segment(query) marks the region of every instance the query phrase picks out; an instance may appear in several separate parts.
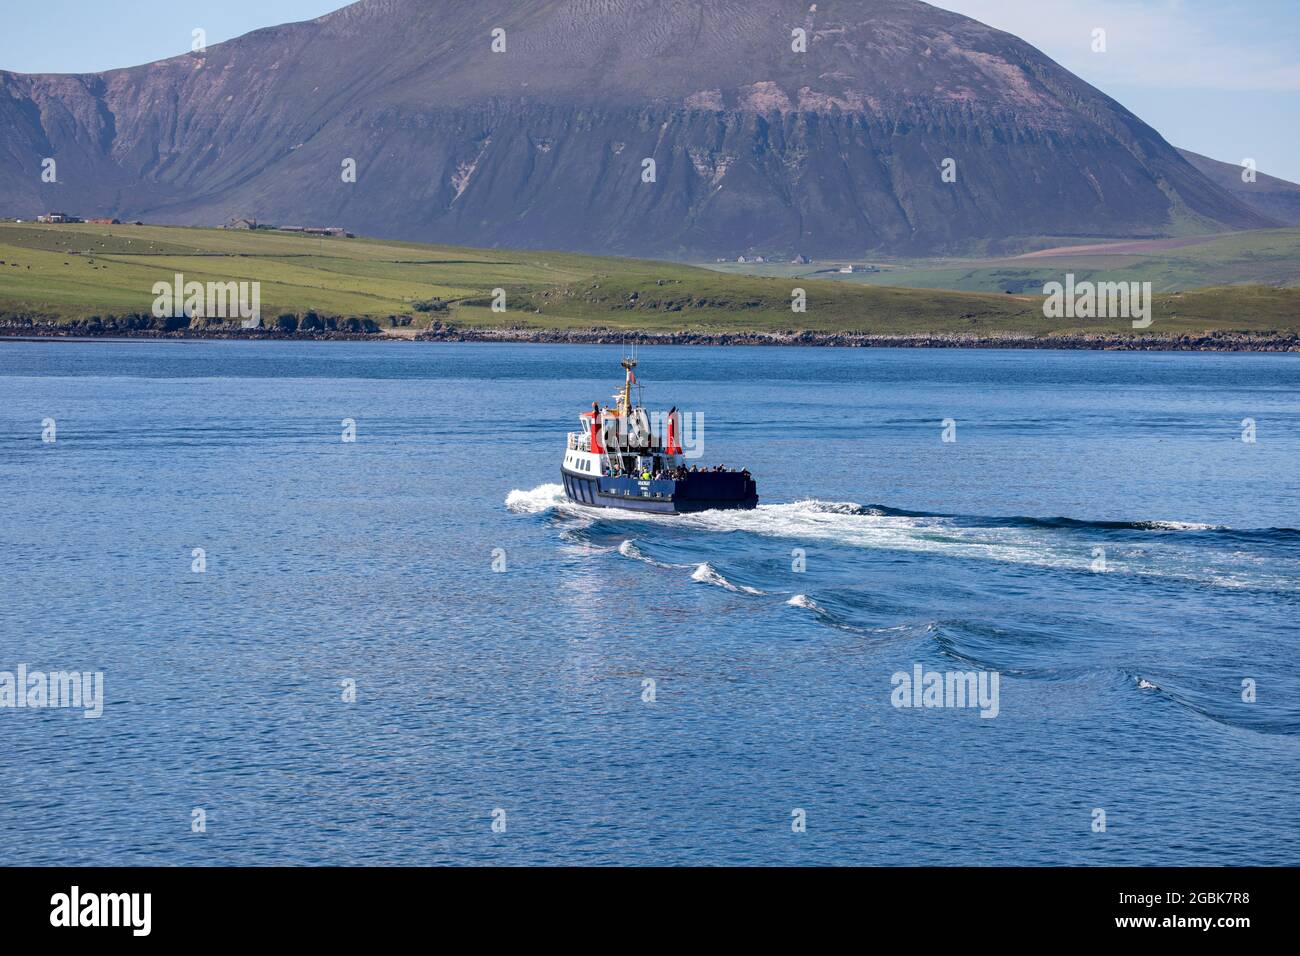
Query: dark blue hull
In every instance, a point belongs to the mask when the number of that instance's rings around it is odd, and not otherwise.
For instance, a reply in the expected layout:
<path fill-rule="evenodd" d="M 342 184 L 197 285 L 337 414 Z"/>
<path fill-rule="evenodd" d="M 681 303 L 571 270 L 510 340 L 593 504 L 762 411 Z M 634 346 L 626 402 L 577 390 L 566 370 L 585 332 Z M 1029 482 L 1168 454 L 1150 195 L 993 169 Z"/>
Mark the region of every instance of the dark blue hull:
<path fill-rule="evenodd" d="M 669 514 L 686 513 L 720 509 L 754 509 L 758 502 L 755 481 L 738 473 L 705 472 L 692 474 L 681 480 L 664 479 L 646 480 L 628 477 L 601 477 L 573 473 L 562 468 L 562 480 L 567 497 L 574 502 L 590 506 Z"/>

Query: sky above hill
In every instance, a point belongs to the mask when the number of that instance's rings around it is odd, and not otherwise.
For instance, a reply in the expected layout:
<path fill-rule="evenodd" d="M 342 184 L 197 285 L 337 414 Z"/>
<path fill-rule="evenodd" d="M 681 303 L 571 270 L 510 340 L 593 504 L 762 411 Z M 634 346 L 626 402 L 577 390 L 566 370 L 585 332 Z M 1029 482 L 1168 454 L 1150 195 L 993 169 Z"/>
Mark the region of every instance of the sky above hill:
<path fill-rule="evenodd" d="M 935 4 L 1020 36 L 1151 124 L 1171 143 L 1233 164 L 1254 158 L 1260 170 L 1300 182 L 1300 4 L 1292 0 L 1062 0 L 938 0 Z M 1093 52 L 1096 29 L 1105 30 L 1105 52 Z"/>
<path fill-rule="evenodd" d="M 1290 0 L 1058 0 L 940 0 L 936 4 L 1022 37 L 1150 123 L 1174 144 L 1234 164 L 1251 157 L 1262 171 L 1300 182 L 1300 3 Z M 194 28 L 203 28 L 209 45 L 270 25 L 316 17 L 344 5 L 337 0 L 134 0 L 129 4 L 105 3 L 101 0 L 44 0 L 7 9 L 0 37 L 0 69 L 22 72 L 93 72 L 148 62 L 189 51 Z M 1094 50 L 1096 30 L 1105 30 L 1105 50 Z"/>

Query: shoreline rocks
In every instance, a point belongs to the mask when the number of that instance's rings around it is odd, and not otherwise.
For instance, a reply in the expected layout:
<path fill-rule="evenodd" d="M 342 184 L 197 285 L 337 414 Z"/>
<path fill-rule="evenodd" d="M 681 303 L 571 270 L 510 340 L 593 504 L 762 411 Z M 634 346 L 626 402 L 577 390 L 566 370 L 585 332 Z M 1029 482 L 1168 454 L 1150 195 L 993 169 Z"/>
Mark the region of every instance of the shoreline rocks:
<path fill-rule="evenodd" d="M 767 332 L 634 332 L 608 328 L 573 330 L 461 327 L 439 323 L 412 336 L 389 335 L 371 323 L 374 331 L 277 327 L 246 329 L 225 327 L 177 328 L 132 327 L 132 323 L 90 322 L 71 324 L 38 321 L 20 322 L 0 322 L 0 338 L 133 338 L 186 340 L 263 340 L 427 342 L 493 342 L 558 344 L 756 346 L 862 348 L 1056 349 L 1153 351 L 1300 352 L 1300 334 L 1214 331 L 1197 334 L 1073 334 L 1044 336 L 956 333 L 887 334 L 796 330 Z"/>
<path fill-rule="evenodd" d="M 1037 336 L 1001 334 L 987 335 L 960 333 L 880 334 L 873 333 L 793 331 L 761 332 L 627 332 L 619 329 L 555 330 L 435 327 L 414 337 L 420 341 L 509 342 L 548 344 L 599 344 L 822 347 L 855 348 L 941 348 L 1056 349 L 1156 351 L 1245 351 L 1300 352 L 1300 333 L 1251 333 L 1216 331 L 1193 335 L 1116 335 L 1088 334 Z"/>

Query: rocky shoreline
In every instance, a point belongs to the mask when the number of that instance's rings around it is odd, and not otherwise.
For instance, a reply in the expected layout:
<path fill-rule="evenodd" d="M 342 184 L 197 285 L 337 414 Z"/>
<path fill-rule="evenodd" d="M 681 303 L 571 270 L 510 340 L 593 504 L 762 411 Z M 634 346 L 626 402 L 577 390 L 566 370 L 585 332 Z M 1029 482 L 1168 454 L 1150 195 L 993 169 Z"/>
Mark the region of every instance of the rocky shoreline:
<path fill-rule="evenodd" d="M 847 332 L 785 331 L 773 332 L 701 332 L 639 333 L 613 329 L 559 330 L 453 328 L 435 329 L 416 335 L 417 341 L 523 342 L 550 344 L 604 344 L 874 348 L 1057 349 L 1157 351 L 1213 351 L 1300 352 L 1300 333 L 1268 333 L 1210 332 L 1197 335 L 1097 335 L 1021 336 L 1005 334 L 983 335 L 964 333 L 942 333 L 899 335 Z"/>
<path fill-rule="evenodd" d="M 555 330 L 461 327 L 436 323 L 432 328 L 414 334 L 394 335 L 383 330 L 303 329 L 292 331 L 280 328 L 249 329 L 222 327 L 168 329 L 36 322 L 0 324 L 0 339 L 67 339 L 110 338 L 121 339 L 289 341 L 486 342 L 561 344 L 752 346 L 874 348 L 1051 349 L 1149 351 L 1300 352 L 1300 335 L 1293 333 L 1206 332 L 1198 335 L 1120 334 L 1075 334 L 1044 336 L 955 333 L 896 335 L 849 332 L 783 331 L 771 332 L 630 332 L 618 329 Z"/>
<path fill-rule="evenodd" d="M 25 322 L 0 322 L 0 339 L 59 340 L 110 339 L 195 340 L 363 341 L 402 340 L 397 337 L 384 334 L 371 322 L 372 329 L 329 329 L 303 328 L 291 330 L 273 326 L 255 329 L 245 329 L 231 326 L 187 327 L 174 328 L 147 323 Z"/>

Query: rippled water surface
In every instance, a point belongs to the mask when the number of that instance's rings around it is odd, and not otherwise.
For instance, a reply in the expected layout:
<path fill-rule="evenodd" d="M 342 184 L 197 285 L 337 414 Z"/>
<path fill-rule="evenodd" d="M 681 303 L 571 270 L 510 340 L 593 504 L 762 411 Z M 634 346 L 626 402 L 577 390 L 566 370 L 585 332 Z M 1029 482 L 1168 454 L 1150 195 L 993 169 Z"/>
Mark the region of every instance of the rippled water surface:
<path fill-rule="evenodd" d="M 654 348 L 640 354 L 647 404 L 704 412 L 706 459 L 751 468 L 762 500 L 758 510 L 651 518 L 565 504 L 557 480 L 565 433 L 619 382 L 618 348 L 335 343 L 53 342 L 0 344 L 1 668 L 103 671 L 107 702 L 98 721 L 68 710 L 0 709 L 0 823 L 5 863 L 1297 863 L 1300 750 L 1300 356 L 1033 352 Z M 922 670 L 998 673 L 997 717 L 969 708 L 894 708 L 892 675 Z M 191 832 L 193 809 L 206 811 L 206 833 Z M 793 810 L 806 811 L 807 832 L 791 832 Z M 55 420 L 56 442 L 42 442 L 42 420 Z M 193 549 L 205 550 L 206 572 L 192 572 Z M 1243 419 L 1254 420 L 1257 442 L 1242 442 Z M 356 442 L 342 442 L 343 419 L 356 422 Z M 941 441 L 944 419 L 955 420 L 956 442 Z"/>

